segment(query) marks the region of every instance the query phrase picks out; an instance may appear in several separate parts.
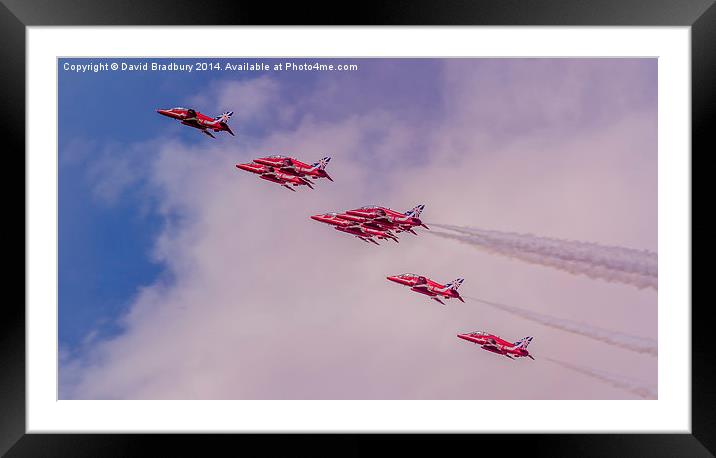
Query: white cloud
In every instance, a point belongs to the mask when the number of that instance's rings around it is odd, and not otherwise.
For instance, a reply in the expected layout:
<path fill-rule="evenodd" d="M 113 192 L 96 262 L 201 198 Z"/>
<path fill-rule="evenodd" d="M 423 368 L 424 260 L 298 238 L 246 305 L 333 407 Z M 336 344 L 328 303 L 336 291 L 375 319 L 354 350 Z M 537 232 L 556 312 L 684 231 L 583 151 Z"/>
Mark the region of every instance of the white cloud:
<path fill-rule="evenodd" d="M 218 114 L 225 111 L 234 111 L 232 123 L 242 127 L 247 123 L 251 126 L 259 125 L 269 119 L 273 119 L 280 115 L 282 120 L 289 121 L 294 108 L 291 104 L 282 102 L 281 87 L 277 81 L 266 75 L 252 79 L 238 80 L 222 80 L 213 83 L 201 93 L 189 99 L 194 105 L 207 107 L 202 109 Z"/>

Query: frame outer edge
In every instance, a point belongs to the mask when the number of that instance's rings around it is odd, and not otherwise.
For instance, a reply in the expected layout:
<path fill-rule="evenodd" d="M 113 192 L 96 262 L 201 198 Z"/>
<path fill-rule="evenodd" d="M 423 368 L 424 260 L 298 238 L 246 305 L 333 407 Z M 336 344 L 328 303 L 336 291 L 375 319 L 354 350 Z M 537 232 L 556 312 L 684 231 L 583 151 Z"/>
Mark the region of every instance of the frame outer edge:
<path fill-rule="evenodd" d="M 2 106 L 14 115 L 4 117 L 5 128 L 3 133 L 7 142 L 5 149 L 7 159 L 14 159 L 15 164 L 6 164 L 6 170 L 15 170 L 10 174 L 18 180 L 2 180 L 4 195 L 15 199 L 6 199 L 7 204 L 13 203 L 18 207 L 22 206 L 20 211 L 12 211 L 8 206 L 6 215 L 13 214 L 13 217 L 7 217 L 6 221 L 14 221 L 13 226 L 22 228 L 23 233 L 19 236 L 26 243 L 26 222 L 25 203 L 16 198 L 18 191 L 18 182 L 22 179 L 24 192 L 25 164 L 25 54 L 26 44 L 25 25 L 4 4 L 0 4 L 0 28 L 3 32 L 3 40 L 0 46 L 0 61 L 2 65 L 0 90 Z M 4 301 L 3 314 L 0 324 L 0 455 L 4 454 L 13 444 L 25 434 L 26 407 L 25 402 L 26 391 L 25 386 L 25 293 L 24 285 L 21 298 L 14 295 Z M 25 244 L 23 244 L 22 276 L 26 274 Z M 5 247 L 20 251 L 19 243 L 9 243 Z M 6 285 L 19 289 L 21 282 L 7 281 Z M 19 267 L 6 270 L 13 273 L 19 271 Z M 19 217 L 22 213 L 22 223 Z"/>
<path fill-rule="evenodd" d="M 716 116 L 716 4 L 712 4 L 694 23 L 691 28 L 692 102 L 692 149 L 691 153 L 692 187 L 692 239 L 691 243 L 693 247 L 693 196 L 706 194 L 693 192 L 693 158 L 696 150 L 701 151 L 701 158 L 713 155 L 713 120 Z M 692 403 L 692 433 L 712 454 L 716 449 L 716 412 L 714 408 L 716 404 L 716 376 L 716 363 L 713 357 L 713 320 L 709 320 L 710 304 L 706 301 L 701 301 L 700 306 L 694 306 L 693 279 L 695 271 L 693 267 L 693 249 L 692 250 Z"/>
<path fill-rule="evenodd" d="M 91 17 L 103 16 L 99 11 L 106 2 L 96 2 L 95 7 L 81 13 L 62 14 L 62 9 L 56 7 L 37 13 L 38 9 L 54 3 L 42 1 L 30 1 L 23 3 L 4 0 L 0 7 L 0 22 L 4 40 L 0 55 L 5 63 L 10 63 L 1 74 L 4 84 L 1 90 L 6 107 L 25 106 L 25 52 L 26 47 L 25 22 L 32 25 L 49 24 L 47 25 L 106 23 Z M 693 149 L 706 142 L 709 136 L 709 122 L 716 114 L 716 87 L 713 83 L 716 72 L 716 7 L 712 1 L 691 1 L 686 9 L 693 14 L 699 13 L 691 22 L 683 23 L 683 14 L 667 22 L 647 14 L 640 20 L 628 20 L 629 23 L 648 25 L 650 19 L 660 20 L 665 25 L 692 25 L 692 137 Z M 7 307 L 0 325 L 4 331 L 0 333 L 0 401 L 2 408 L 0 419 L 0 456 L 25 434 L 25 349 L 17 346 L 17 342 L 25 343 L 24 307 Z M 716 450 L 716 439 L 712 436 L 716 429 L 716 413 L 713 408 L 716 403 L 716 393 L 713 389 L 715 364 L 709 351 L 709 320 L 705 319 L 703 311 L 693 308 L 693 328 L 701 332 L 693 332 L 693 389 L 692 396 L 693 436 L 709 451 Z M 8 133 L 13 145 L 12 151 L 24 150 L 25 114 L 24 110 L 21 117 L 11 117 L 5 121 L 9 124 Z M 600 20 L 576 21 L 571 14 L 561 18 L 562 25 L 596 23 Z M 145 20 L 153 21 L 156 15 L 149 14 Z M 58 7 L 65 2 L 54 2 Z M 485 20 L 490 23 L 489 13 Z M 522 19 L 519 23 L 530 24 Z M 129 18 L 122 16 L 125 22 Z"/>

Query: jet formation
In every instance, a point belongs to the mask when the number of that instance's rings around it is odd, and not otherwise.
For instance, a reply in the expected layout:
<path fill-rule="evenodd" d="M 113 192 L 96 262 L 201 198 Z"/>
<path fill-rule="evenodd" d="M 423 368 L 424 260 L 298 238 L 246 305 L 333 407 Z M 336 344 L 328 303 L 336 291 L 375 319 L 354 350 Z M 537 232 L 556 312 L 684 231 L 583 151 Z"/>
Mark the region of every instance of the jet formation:
<path fill-rule="evenodd" d="M 408 232 L 416 236 L 415 227 L 430 228 L 419 218 L 426 205 L 420 204 L 405 212 L 399 212 L 383 206 L 371 205 L 345 211 L 312 215 L 310 219 L 333 226 L 335 230 L 352 235 L 368 243 L 379 244 L 376 240 L 391 240 L 398 243 L 398 234 Z M 316 181 L 324 178 L 332 182 L 333 178 L 327 173 L 326 167 L 332 158 L 327 156 L 317 162 L 309 164 L 289 156 L 274 155 L 255 159 L 251 162 L 235 164 L 238 169 L 256 174 L 260 178 L 280 185 L 294 192 L 296 187 L 305 186 L 313 190 Z M 444 306 L 444 300 L 455 299 L 465 302 L 458 291 L 465 279 L 459 278 L 445 284 L 439 283 L 423 275 L 406 273 L 385 277 L 390 281 L 408 287 L 411 291 L 422 294 Z M 178 120 L 183 125 L 195 128 L 211 138 L 217 138 L 211 133 L 225 131 L 234 137 L 234 133 L 227 123 L 234 113 L 229 111 L 213 118 L 190 108 L 175 107 L 170 109 L 158 109 L 156 113 Z M 513 359 L 523 357 L 534 359 L 526 349 L 534 337 L 529 336 L 512 343 L 488 332 L 479 331 L 456 335 L 458 338 L 480 345 L 482 349 Z"/>
<path fill-rule="evenodd" d="M 420 226 L 428 228 L 419 218 L 425 207 L 423 203 L 403 213 L 382 206 L 366 206 L 342 212 L 333 212 L 310 216 L 313 220 L 334 226 L 336 230 L 352 235 L 366 242 L 379 245 L 375 238 L 383 240 L 389 239 L 398 243 L 397 233 L 406 232 L 417 235 L 413 228 Z"/>
<path fill-rule="evenodd" d="M 322 158 L 321 160 L 310 165 L 291 157 L 287 157 L 279 155 L 275 155 L 266 157 L 255 159 L 250 163 L 236 164 L 236 168 L 256 174 L 262 179 L 279 184 L 293 192 L 297 191 L 291 187 L 306 186 L 312 190 L 315 183 L 312 179 L 316 179 L 325 178 L 332 182 L 333 180 L 325 169 L 331 158 L 327 157 Z"/>

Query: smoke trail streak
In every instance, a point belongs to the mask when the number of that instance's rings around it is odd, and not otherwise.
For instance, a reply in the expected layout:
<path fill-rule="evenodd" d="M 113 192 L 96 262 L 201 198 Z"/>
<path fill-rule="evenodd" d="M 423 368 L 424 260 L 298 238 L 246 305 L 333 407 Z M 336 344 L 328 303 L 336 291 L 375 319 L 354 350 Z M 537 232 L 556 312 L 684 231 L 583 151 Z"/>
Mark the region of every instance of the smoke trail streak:
<path fill-rule="evenodd" d="M 591 243 L 540 237 L 529 234 L 520 234 L 460 227 L 430 223 L 431 226 L 453 231 L 459 234 L 435 231 L 425 232 L 441 237 L 456 240 L 483 248 L 489 252 L 499 254 L 532 263 L 556 268 L 574 274 L 581 274 L 592 278 L 632 285 L 642 289 L 648 287 L 658 289 L 657 254 L 646 250 L 638 250 L 614 246 L 607 246 Z"/>
<path fill-rule="evenodd" d="M 593 369 L 588 368 L 557 360 L 547 357 L 543 357 L 547 360 L 560 366 L 591 377 L 602 381 L 609 384 L 614 387 L 622 389 L 645 399 L 657 399 L 657 395 L 656 391 L 640 382 L 620 376 Z"/>
<path fill-rule="evenodd" d="M 636 352 L 653 356 L 657 356 L 658 348 L 657 342 L 654 340 L 608 330 L 581 323 L 558 318 L 503 304 L 488 301 L 477 298 L 467 296 L 463 296 L 464 298 L 479 302 L 509 313 L 519 316 L 525 319 L 539 323 L 549 327 L 566 331 L 612 345 L 621 348 Z"/>

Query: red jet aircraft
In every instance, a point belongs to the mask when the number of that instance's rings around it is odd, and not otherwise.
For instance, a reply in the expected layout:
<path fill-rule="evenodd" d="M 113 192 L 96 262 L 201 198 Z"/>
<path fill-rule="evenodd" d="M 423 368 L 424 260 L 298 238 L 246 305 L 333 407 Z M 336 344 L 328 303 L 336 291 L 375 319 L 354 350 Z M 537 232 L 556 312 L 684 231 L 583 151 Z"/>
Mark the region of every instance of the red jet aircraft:
<path fill-rule="evenodd" d="M 528 357 L 533 360 L 535 359 L 528 352 L 527 347 L 534 338 L 529 336 L 519 340 L 514 343 L 509 342 L 495 335 L 481 331 L 475 332 L 456 335 L 458 338 L 481 345 L 483 349 L 505 356 L 511 359 L 522 357 Z"/>
<path fill-rule="evenodd" d="M 328 224 L 333 225 L 336 230 L 350 234 L 366 242 L 380 245 L 372 238 L 385 239 L 390 239 L 398 243 L 397 237 L 389 230 L 382 230 L 364 226 L 358 223 L 355 223 L 342 218 L 338 213 L 328 213 L 324 214 L 311 216 L 311 219 Z"/>
<path fill-rule="evenodd" d="M 377 206 L 367 206 L 352 210 L 349 210 L 339 216 L 350 221 L 361 223 L 365 227 L 371 227 L 383 230 L 393 230 L 396 232 L 402 232 L 406 231 L 411 233 L 417 235 L 413 227 L 420 226 L 429 229 L 419 218 L 426 205 L 421 204 L 404 213 L 401 213 L 385 207 Z"/>
<path fill-rule="evenodd" d="M 432 299 L 444 305 L 446 304 L 440 298 L 448 299 L 455 298 L 464 303 L 465 302 L 457 291 L 463 282 L 464 278 L 459 278 L 444 285 L 431 280 L 425 276 L 408 273 L 399 275 L 385 277 L 389 280 L 410 287 L 411 290 L 428 296 Z"/>
<path fill-rule="evenodd" d="M 287 157 L 279 155 L 272 156 L 256 159 L 253 162 L 260 164 L 273 167 L 283 172 L 305 178 L 308 177 L 316 179 L 319 178 L 326 178 L 331 181 L 334 181 L 325 170 L 332 157 L 324 157 L 319 161 L 310 165 L 291 157 Z"/>
<path fill-rule="evenodd" d="M 280 184 L 291 191 L 295 192 L 295 189 L 291 188 L 289 184 L 293 185 L 294 187 L 298 186 L 305 185 L 312 189 L 314 189 L 310 181 L 305 178 L 295 175 L 283 172 L 274 167 L 255 163 L 249 163 L 245 164 L 236 164 L 236 167 L 242 170 L 248 171 L 259 175 L 259 178 L 276 183 Z"/>
<path fill-rule="evenodd" d="M 225 112 L 219 116 L 212 118 L 190 108 L 175 107 L 170 109 L 158 109 L 156 113 L 175 119 L 180 120 L 182 124 L 199 129 L 205 134 L 213 138 L 216 137 L 209 131 L 213 130 L 215 132 L 225 131 L 234 136 L 233 132 L 230 128 L 227 123 L 233 114 L 233 111 Z"/>

